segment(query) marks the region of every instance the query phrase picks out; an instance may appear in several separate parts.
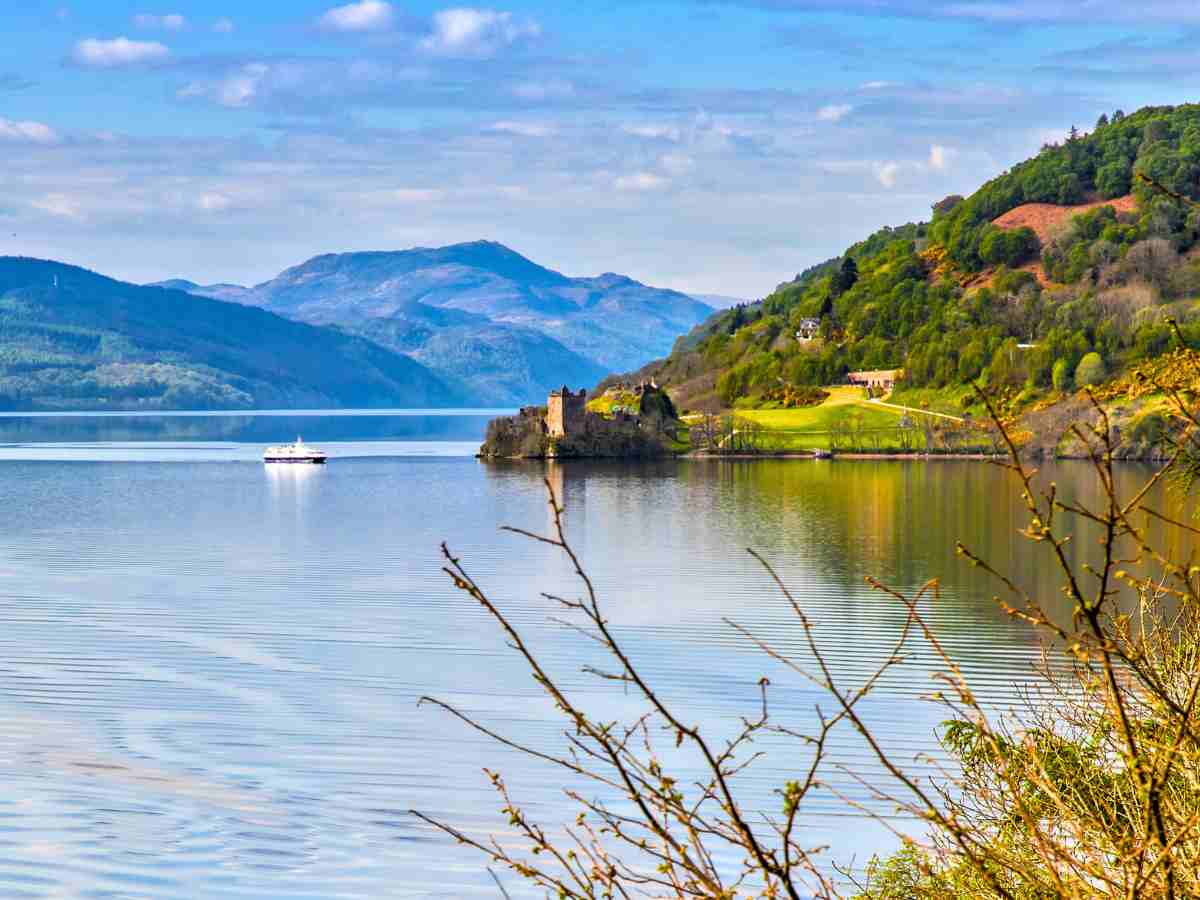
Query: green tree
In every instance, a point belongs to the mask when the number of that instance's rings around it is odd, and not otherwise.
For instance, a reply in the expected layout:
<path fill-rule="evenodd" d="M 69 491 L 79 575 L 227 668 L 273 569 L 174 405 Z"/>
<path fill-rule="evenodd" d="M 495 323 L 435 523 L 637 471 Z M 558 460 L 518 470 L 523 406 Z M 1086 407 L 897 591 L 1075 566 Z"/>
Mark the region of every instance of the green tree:
<path fill-rule="evenodd" d="M 1163 118 L 1151 118 L 1145 125 L 1143 131 L 1143 139 L 1141 147 L 1142 151 L 1148 150 L 1156 143 L 1167 140 L 1170 136 L 1169 125 Z"/>
<path fill-rule="evenodd" d="M 1027 375 L 1021 354 L 1015 339 L 1010 338 L 998 346 L 993 354 L 988 370 L 989 376 L 989 383 L 994 387 L 1017 385 L 1024 381 Z"/>
<path fill-rule="evenodd" d="M 1074 383 L 1069 362 L 1065 359 L 1061 358 L 1055 361 L 1052 371 L 1052 382 L 1055 390 L 1065 393 L 1070 391 L 1074 388 Z"/>
<path fill-rule="evenodd" d="M 743 305 L 739 304 L 734 310 L 729 319 L 727 330 L 729 334 L 734 334 L 745 324 L 746 318 Z"/>
<path fill-rule="evenodd" d="M 846 255 L 840 267 L 834 275 L 830 285 L 830 293 L 832 297 L 836 298 L 852 288 L 858 280 L 859 275 L 856 262 L 853 257 Z"/>
<path fill-rule="evenodd" d="M 1085 355 L 1080 361 L 1075 371 L 1075 382 L 1079 387 L 1095 385 L 1103 381 L 1107 374 L 1105 365 L 1100 354 L 1093 351 Z"/>
<path fill-rule="evenodd" d="M 1098 169 L 1096 176 L 1096 188 L 1105 199 L 1111 199 L 1127 195 L 1131 188 L 1131 165 L 1126 161 L 1122 160 L 1108 163 Z"/>
<path fill-rule="evenodd" d="M 1075 205 L 1081 203 L 1084 197 L 1083 185 L 1078 175 L 1073 172 L 1068 172 L 1060 177 L 1058 184 L 1057 201 L 1060 205 Z"/>
<path fill-rule="evenodd" d="M 1036 235 L 1030 228 L 1024 227 L 1010 231 L 990 226 L 980 242 L 978 253 L 984 264 L 1017 267 L 1036 255 L 1039 245 Z"/>

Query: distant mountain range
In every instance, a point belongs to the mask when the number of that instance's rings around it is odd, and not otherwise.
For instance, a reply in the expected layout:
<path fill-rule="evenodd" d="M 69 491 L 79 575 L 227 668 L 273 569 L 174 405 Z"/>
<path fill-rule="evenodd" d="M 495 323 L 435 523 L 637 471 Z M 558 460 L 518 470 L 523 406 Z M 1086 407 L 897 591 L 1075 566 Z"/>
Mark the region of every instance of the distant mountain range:
<path fill-rule="evenodd" d="M 122 283 L 73 266 L 35 259 L 0 257 L 0 409 L 190 409 L 203 408 L 445 406 L 471 402 L 461 386 L 451 384 L 412 358 L 356 335 L 291 320 L 258 308 L 206 298 L 176 290 Z"/>
<path fill-rule="evenodd" d="M 363 336 L 422 365 L 465 392 L 475 404 L 516 404 L 540 399 L 554 385 L 592 385 L 611 372 L 631 370 L 669 351 L 675 339 L 712 314 L 712 307 L 688 295 L 645 285 L 612 272 L 591 278 L 572 278 L 541 266 L 497 242 L 479 241 L 437 248 L 321 255 L 254 287 L 172 280 L 154 286 L 185 291 L 191 294 L 260 307 L 287 318 Z"/>

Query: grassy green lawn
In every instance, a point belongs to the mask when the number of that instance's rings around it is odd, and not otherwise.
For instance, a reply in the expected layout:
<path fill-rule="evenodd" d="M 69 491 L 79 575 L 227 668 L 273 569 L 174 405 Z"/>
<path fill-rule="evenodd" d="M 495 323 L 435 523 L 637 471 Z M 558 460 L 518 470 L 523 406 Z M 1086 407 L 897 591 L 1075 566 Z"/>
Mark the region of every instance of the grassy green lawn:
<path fill-rule="evenodd" d="M 736 416 L 752 421 L 773 434 L 766 435 L 765 447 L 772 450 L 791 450 L 830 449 L 830 431 L 838 424 L 859 416 L 863 435 L 859 440 L 864 449 L 875 449 L 875 443 L 869 438 L 872 432 L 877 430 L 879 450 L 899 449 L 901 445 L 895 429 L 902 416 L 901 411 L 878 406 L 869 402 L 861 388 L 842 386 L 824 388 L 832 395 L 820 406 L 783 410 L 738 410 Z"/>
<path fill-rule="evenodd" d="M 962 385 L 946 388 L 912 388 L 895 390 L 888 398 L 886 402 L 958 416 L 962 415 L 966 408 L 962 404 L 963 398 L 969 396 L 974 400 L 974 391 L 970 386 Z M 972 403 L 970 408 L 973 413 L 983 412 L 985 408 L 981 405 Z"/>

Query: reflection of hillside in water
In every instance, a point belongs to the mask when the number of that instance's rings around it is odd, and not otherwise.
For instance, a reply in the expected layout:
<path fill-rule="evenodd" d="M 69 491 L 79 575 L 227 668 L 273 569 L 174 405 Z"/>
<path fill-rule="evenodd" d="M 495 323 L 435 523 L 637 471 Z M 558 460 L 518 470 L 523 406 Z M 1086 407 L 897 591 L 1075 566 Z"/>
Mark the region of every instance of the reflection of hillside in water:
<path fill-rule="evenodd" d="M 481 463 L 469 458 L 352 455 L 349 441 L 326 466 L 264 467 L 260 446 L 221 444 L 214 464 L 164 451 L 148 466 L 95 458 L 0 460 L 0 598 L 7 651 L 0 646 L 0 792 L 30 799 L 6 825 L 10 852 L 0 859 L 0 885 L 29 888 L 27 859 L 54 858 L 59 865 L 39 870 L 59 896 L 94 894 L 106 885 L 154 884 L 154 897 L 183 898 L 213 894 L 294 898 L 343 893 L 388 897 L 400 883 L 422 896 L 497 896 L 477 857 L 407 822 L 404 809 L 446 809 L 473 834 L 504 827 L 481 764 L 499 769 L 547 825 L 574 820 L 559 770 L 514 755 L 415 700 L 438 695 L 543 753 L 567 753 L 558 716 L 482 606 L 453 590 L 440 566 L 444 539 L 553 674 L 599 721 L 639 716 L 645 707 L 617 684 L 585 675 L 581 667 L 613 668 L 591 641 L 552 620 L 568 613 L 541 592 L 576 598 L 580 585 L 554 549 L 496 530 L 501 523 L 547 531 L 544 477 L 565 497 L 568 533 L 599 592 L 611 625 L 648 681 L 718 745 L 759 702 L 760 678 L 771 681 L 771 716 L 780 725 L 811 732 L 823 693 L 767 658 L 727 624 L 734 620 L 811 670 L 798 618 L 744 547 L 759 549 L 793 590 L 840 685 L 858 685 L 891 648 L 904 622 L 903 607 L 862 583 L 868 573 L 905 588 L 940 575 L 943 596 L 924 605 L 933 626 L 983 702 L 1007 707 L 1017 701 L 1039 652 L 1030 629 L 996 611 L 992 585 L 953 557 L 958 537 L 1057 596 L 1058 583 L 1014 530 L 1025 521 L 1006 471 L 978 463 L 830 462 Z M 839 863 L 895 848 L 890 834 L 847 808 L 845 797 L 888 815 L 861 783 L 887 784 L 859 739 L 847 728 L 830 741 L 832 766 L 802 825 L 805 846 L 832 845 Z M 919 775 L 918 754 L 940 754 L 934 736 L 946 709 L 920 700 L 939 664 L 920 639 L 911 642 L 907 663 L 889 673 L 859 709 L 894 758 Z M 779 735 L 765 734 L 753 748 L 766 754 L 738 778 L 747 811 L 777 814 L 780 786 L 800 775 L 807 749 Z M 1059 465 L 1050 473 L 1066 496 L 1095 497 L 1095 482 L 1083 465 Z M 1144 471 L 1126 467 L 1119 476 L 1127 490 Z M 301 434 L 314 445 L 326 445 L 308 420 Z"/>
<path fill-rule="evenodd" d="M 228 414 L 193 416 L 74 416 L 0 417 L 0 443 L 192 441 L 218 441 L 244 443 L 276 443 L 294 439 L 299 434 L 309 441 L 406 440 L 482 441 L 488 415 L 343 415 L 250 415 Z"/>
<path fill-rule="evenodd" d="M 707 605 L 714 615 L 753 620 L 769 593 L 744 552 L 748 546 L 762 553 L 776 566 L 803 605 L 837 632 L 836 643 L 876 654 L 903 625 L 903 607 L 864 584 L 867 576 L 911 593 L 932 578 L 939 580 L 939 594 L 927 598 L 922 608 L 961 654 L 1006 653 L 1009 641 L 1030 642 L 1033 633 L 1007 617 L 993 600 L 1003 585 L 956 554 L 958 540 L 1005 572 L 1067 622 L 1072 612 L 1061 591 L 1063 579 L 1044 544 L 1035 544 L 1019 534 L 1029 521 L 1015 474 L 999 466 L 962 461 L 712 461 L 663 461 L 650 464 L 590 463 L 488 465 L 493 477 L 528 479 L 531 489 L 547 475 L 566 504 L 569 531 L 586 561 L 590 552 L 625 555 L 635 587 L 639 564 L 644 582 L 665 584 L 663 591 L 646 590 L 643 598 L 659 607 L 676 602 L 692 611 Z M 1072 462 L 1045 466 L 1038 483 L 1056 483 L 1060 498 L 1097 506 L 1102 500 L 1097 476 L 1088 463 Z M 1072 554 L 1099 555 L 1097 527 L 1072 518 Z M 1129 464 L 1118 469 L 1118 490 L 1131 497 L 1152 470 Z M 711 566 L 711 560 L 727 560 L 736 572 L 707 572 L 705 584 L 688 580 Z M 1160 489 L 1151 496 L 1150 505 L 1168 509 L 1177 504 Z M 687 597 L 672 594 L 680 584 L 688 584 Z M 654 508 L 653 525 L 639 512 Z M 1161 538 L 1166 529 L 1151 526 L 1151 535 Z"/>

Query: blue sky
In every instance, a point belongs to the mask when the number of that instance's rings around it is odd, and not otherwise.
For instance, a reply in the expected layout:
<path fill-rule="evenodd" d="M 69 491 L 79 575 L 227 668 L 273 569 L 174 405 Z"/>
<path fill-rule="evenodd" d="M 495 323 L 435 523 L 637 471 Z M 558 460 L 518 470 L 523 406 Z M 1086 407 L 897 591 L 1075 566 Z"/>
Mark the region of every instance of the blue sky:
<path fill-rule="evenodd" d="M 171 277 L 254 283 L 321 252 L 437 245 L 480 238 L 499 240 L 547 265 L 577 276 L 615 270 L 663 287 L 755 297 L 880 226 L 927 217 L 929 205 L 949 193 L 965 193 L 1075 125 L 1086 131 L 1101 112 L 1200 100 L 1200 3 L 1168 0 L 1142 2 L 947 0 L 691 0 L 589 3 L 506 2 L 494 6 L 372 0 L 353 2 L 191 0 L 34 2 L 0 13 L 0 253 L 52 257 L 139 282 Z"/>

